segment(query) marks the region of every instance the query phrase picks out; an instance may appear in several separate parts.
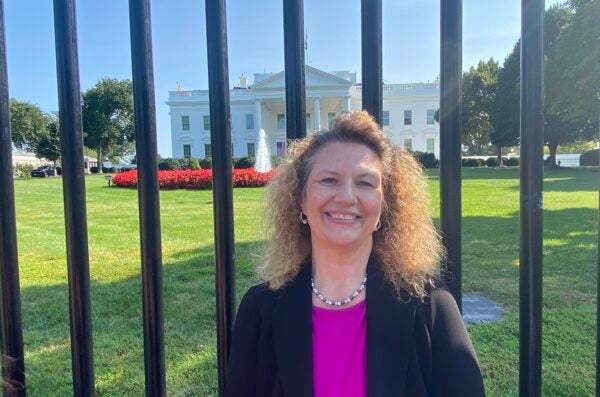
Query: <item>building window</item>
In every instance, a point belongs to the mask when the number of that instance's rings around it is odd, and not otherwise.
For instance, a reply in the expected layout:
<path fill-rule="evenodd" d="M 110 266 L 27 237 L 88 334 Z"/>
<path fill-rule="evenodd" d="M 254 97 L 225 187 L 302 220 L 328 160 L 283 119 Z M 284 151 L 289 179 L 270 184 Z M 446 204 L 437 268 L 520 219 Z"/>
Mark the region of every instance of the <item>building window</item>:
<path fill-rule="evenodd" d="M 429 153 L 434 153 L 435 149 L 435 139 L 433 138 L 427 138 L 426 141 L 426 152 Z"/>
<path fill-rule="evenodd" d="M 191 145 L 189 144 L 184 144 L 183 147 L 183 157 L 187 159 L 187 158 L 191 158 Z"/>
<path fill-rule="evenodd" d="M 255 143 L 247 143 L 247 156 L 250 157 L 255 157 Z"/>
<path fill-rule="evenodd" d="M 309 129 L 311 128 L 311 120 L 310 113 L 306 113 L 305 124 L 306 122 L 306 128 Z"/>
<path fill-rule="evenodd" d="M 205 131 L 209 131 L 210 129 L 210 119 L 209 115 L 204 115 L 203 118 L 203 127 Z"/>
<path fill-rule="evenodd" d="M 254 114 L 250 113 L 246 114 L 246 128 L 247 130 L 251 130 L 254 129 Z"/>
<path fill-rule="evenodd" d="M 205 157 L 207 158 L 212 157 L 211 144 L 206 144 L 204 145 L 205 153 Z"/>
<path fill-rule="evenodd" d="M 427 109 L 427 122 L 425 122 L 429 125 L 433 125 L 435 121 L 435 110 L 433 109 Z"/>
<path fill-rule="evenodd" d="M 332 128 L 333 123 L 336 117 L 336 113 L 334 112 L 329 112 L 327 118 L 328 116 L 328 124 L 329 128 Z"/>
<path fill-rule="evenodd" d="M 404 139 L 403 143 L 404 149 L 408 151 L 412 151 L 412 139 L 408 138 L 406 139 Z"/>
<path fill-rule="evenodd" d="M 390 115 L 389 111 L 383 111 L 382 118 L 382 126 L 389 126 L 390 124 Z"/>
<path fill-rule="evenodd" d="M 404 125 L 412 125 L 412 110 L 404 110 Z"/>
<path fill-rule="evenodd" d="M 285 129 L 286 127 L 286 121 L 285 114 L 278 114 L 277 117 L 277 128 L 280 129 Z"/>
<path fill-rule="evenodd" d="M 286 154 L 285 142 L 281 141 L 277 141 L 279 142 L 276 142 L 276 149 L 277 156 L 284 157 Z"/>
<path fill-rule="evenodd" d="M 184 115 L 186 116 L 181 116 L 182 130 L 185 131 L 189 131 L 190 129 L 190 119 L 188 115 Z"/>

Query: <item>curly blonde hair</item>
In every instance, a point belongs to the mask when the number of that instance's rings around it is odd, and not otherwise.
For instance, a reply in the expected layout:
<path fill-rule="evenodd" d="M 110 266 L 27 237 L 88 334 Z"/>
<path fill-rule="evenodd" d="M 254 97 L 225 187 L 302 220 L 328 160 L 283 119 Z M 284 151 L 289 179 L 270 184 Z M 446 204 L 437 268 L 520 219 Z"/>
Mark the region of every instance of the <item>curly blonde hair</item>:
<path fill-rule="evenodd" d="M 381 228 L 373 234 L 373 253 L 381 266 L 385 277 L 393 286 L 397 294 L 404 292 L 419 298 L 424 298 L 434 272 L 443 255 L 443 249 L 431 217 L 427 184 L 422 168 L 411 154 L 392 145 L 379 126 L 366 111 L 343 114 L 335 120 L 330 130 L 319 131 L 308 137 L 292 143 L 284 163 L 279 166 L 267 189 L 267 204 L 265 214 L 267 238 L 264 258 L 258 270 L 261 277 L 273 289 L 280 289 L 296 277 L 302 265 L 311 255 L 311 241 L 310 228 L 300 223 L 300 206 L 316 153 L 327 144 L 335 142 L 346 142 L 363 144 L 375 152 L 383 164 L 383 189 L 384 193 L 381 217 Z"/>

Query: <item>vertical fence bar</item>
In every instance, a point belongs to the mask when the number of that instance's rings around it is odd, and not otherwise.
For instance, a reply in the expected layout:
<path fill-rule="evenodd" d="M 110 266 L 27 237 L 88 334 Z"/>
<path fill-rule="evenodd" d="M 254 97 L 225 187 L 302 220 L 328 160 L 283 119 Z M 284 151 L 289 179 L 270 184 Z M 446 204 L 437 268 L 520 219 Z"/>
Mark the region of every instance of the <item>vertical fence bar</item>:
<path fill-rule="evenodd" d="M 597 246 L 597 304 L 596 308 L 597 312 L 596 319 L 596 362 L 595 385 L 595 393 L 596 397 L 600 397 L 600 302 L 598 298 L 600 298 L 600 213 L 599 211 L 598 225 Z M 598 107 L 599 112 L 598 115 L 598 134 L 597 138 L 600 142 L 600 86 L 597 93 Z M 596 40 L 598 59 L 600 65 L 600 37 L 597 37 Z M 600 207 L 600 172 L 599 174 L 599 209 Z M 599 78 L 600 76 L 600 70 L 599 72 Z M 600 163 L 600 157 L 599 160 L 599 165 Z"/>
<path fill-rule="evenodd" d="M 135 123 L 136 137 L 136 150 L 138 161 L 138 192 L 142 271 L 142 285 L 145 377 L 146 396 L 166 396 L 166 389 L 164 353 L 163 309 L 162 290 L 162 261 L 159 190 L 158 179 L 156 119 L 152 51 L 150 5 L 149 0 L 130 0 L 129 7 Z"/>
<path fill-rule="evenodd" d="M 306 108 L 305 85 L 305 61 L 304 52 L 305 48 L 304 31 L 303 0 L 283 0 L 284 32 L 285 76 L 286 108 L 286 134 L 288 140 L 302 138 L 306 136 Z"/>
<path fill-rule="evenodd" d="M 521 148 L 520 185 L 520 313 L 520 396 L 541 397 L 541 336 L 542 304 L 542 263 L 543 235 L 542 222 L 543 212 L 542 205 L 544 122 L 543 117 L 543 34 L 544 0 L 521 0 L 521 31 L 520 112 L 521 116 L 520 129 Z"/>
<path fill-rule="evenodd" d="M 596 318 L 596 362 L 595 385 L 595 393 L 596 397 L 600 397 L 600 300 L 599 302 L 600 294 L 600 212 L 599 210 L 597 244 L 597 302 L 596 311 L 597 309 Z M 600 143 L 600 87 L 597 93 L 597 97 L 599 109 L 598 118 L 598 139 Z M 597 37 L 596 41 L 597 49 L 597 53 L 599 57 L 598 61 L 600 65 L 600 37 Z M 599 208 L 600 210 L 600 172 L 599 174 Z M 600 69 L 599 71 L 599 78 L 600 76 Z M 599 160 L 599 165 L 600 163 L 600 157 Z"/>
<path fill-rule="evenodd" d="M 361 0 L 361 47 L 362 69 L 362 107 L 381 125 L 383 101 L 382 49 L 382 0 Z"/>
<path fill-rule="evenodd" d="M 215 247 L 217 324 L 217 349 L 219 388 L 219 396 L 224 395 L 224 388 L 226 381 L 226 373 L 234 313 L 235 299 L 234 238 L 233 215 L 232 165 L 231 160 L 231 125 L 228 68 L 227 43 L 226 8 L 225 0 L 205 1 L 206 17 L 210 119 L 213 162 L 213 191 Z"/>
<path fill-rule="evenodd" d="M 0 337 L 0 345 L 2 357 L 2 373 L 4 396 L 25 396 L 25 387 L 24 358 L 19 285 L 18 259 L 15 208 L 12 156 L 12 145 L 10 125 L 10 118 L 4 16 L 4 9 L 3 0 L 0 0 L 0 187 L 0 252 L 0 279 L 1 283 L 0 320 L 1 324 Z"/>
<path fill-rule="evenodd" d="M 89 261 L 87 227 L 86 206 L 80 88 L 78 61 L 75 0 L 54 0 L 54 14 L 56 57 L 58 84 L 60 133 L 61 137 L 61 156 L 66 235 L 67 258 L 69 286 L 71 346 L 74 396 L 95 396 L 90 299 Z"/>
<path fill-rule="evenodd" d="M 446 282 L 459 307 L 462 312 L 462 280 L 461 257 L 461 146 L 462 124 L 462 90 L 461 86 L 462 72 L 462 0 L 441 0 L 441 21 L 440 32 L 441 36 L 440 73 L 440 108 L 439 112 L 440 128 L 440 225 L 443 244 L 447 252 L 447 258 L 442 267 Z"/>

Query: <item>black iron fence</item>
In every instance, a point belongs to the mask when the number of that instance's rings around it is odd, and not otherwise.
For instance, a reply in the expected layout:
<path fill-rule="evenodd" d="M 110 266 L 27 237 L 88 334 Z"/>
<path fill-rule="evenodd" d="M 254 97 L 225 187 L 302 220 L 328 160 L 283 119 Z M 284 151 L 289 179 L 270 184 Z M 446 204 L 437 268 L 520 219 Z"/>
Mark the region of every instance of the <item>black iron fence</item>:
<path fill-rule="evenodd" d="M 522 0 L 521 50 L 521 176 L 520 303 L 520 370 L 519 395 L 524 396 L 541 396 L 542 223 L 543 75 L 543 0 Z M 73 391 L 75 396 L 91 396 L 95 395 L 90 312 L 89 269 L 80 95 L 75 12 L 75 0 L 54 0 L 56 59 L 57 64 L 69 289 Z M 139 211 L 141 242 L 145 379 L 147 396 L 166 396 L 163 330 L 162 288 L 162 267 L 157 169 L 157 148 L 149 0 L 129 0 L 136 136 L 139 179 Z M 227 357 L 235 308 L 234 271 L 233 205 L 231 175 L 231 137 L 225 0 L 206 0 L 206 16 L 211 134 L 213 153 L 213 178 L 219 390 L 222 396 L 226 379 Z M 452 293 L 461 305 L 461 146 L 462 0 L 441 0 L 440 129 L 441 234 L 449 256 L 444 266 Z M 27 394 L 21 320 L 9 109 L 3 0 L 0 0 L 0 260 L 1 296 L 0 309 L 3 387 L 6 395 L 20 396 Z M 305 131 L 304 44 L 303 0 L 283 0 L 284 14 L 287 139 L 303 138 Z M 361 0 L 363 106 L 380 122 L 382 114 L 382 0 Z"/>

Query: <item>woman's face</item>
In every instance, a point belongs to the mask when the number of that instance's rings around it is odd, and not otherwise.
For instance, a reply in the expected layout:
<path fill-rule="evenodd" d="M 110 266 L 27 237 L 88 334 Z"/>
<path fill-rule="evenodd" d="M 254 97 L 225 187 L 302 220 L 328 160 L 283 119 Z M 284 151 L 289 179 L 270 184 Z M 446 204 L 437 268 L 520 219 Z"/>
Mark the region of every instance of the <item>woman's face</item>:
<path fill-rule="evenodd" d="M 308 219 L 313 247 L 328 245 L 348 248 L 370 242 L 381 213 L 383 196 L 382 175 L 382 164 L 375 152 L 366 146 L 358 143 L 335 142 L 327 144 L 315 154 L 311 171 L 307 181 L 301 206 Z"/>

